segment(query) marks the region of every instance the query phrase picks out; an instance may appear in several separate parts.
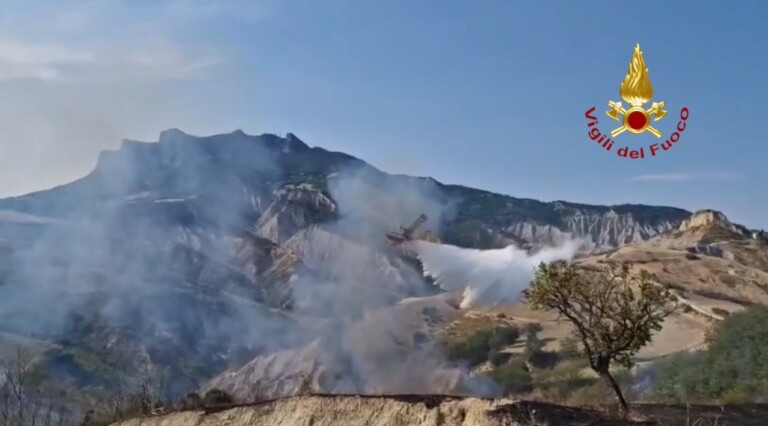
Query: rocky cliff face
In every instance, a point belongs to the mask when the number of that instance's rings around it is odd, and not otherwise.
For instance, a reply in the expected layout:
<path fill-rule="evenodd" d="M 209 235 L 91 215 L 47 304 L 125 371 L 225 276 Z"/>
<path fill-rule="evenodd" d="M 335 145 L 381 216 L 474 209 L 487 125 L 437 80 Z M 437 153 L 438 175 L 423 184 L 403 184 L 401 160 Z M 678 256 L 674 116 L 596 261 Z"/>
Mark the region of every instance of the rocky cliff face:
<path fill-rule="evenodd" d="M 743 227 L 736 225 L 729 221 L 725 215 L 721 212 L 710 210 L 702 210 L 696 212 L 682 222 L 677 229 L 677 231 L 682 232 L 694 231 L 697 229 L 705 227 L 715 227 L 732 232 L 736 234 L 742 234 L 746 237 L 750 233 Z"/>
<path fill-rule="evenodd" d="M 596 206 L 557 201 L 548 203 L 535 200 L 521 199 L 459 187 L 444 187 L 447 193 L 459 200 L 455 219 L 447 225 L 443 235 L 453 244 L 472 246 L 498 247 L 510 244 L 533 245 L 554 244 L 573 237 L 585 237 L 599 247 L 613 247 L 645 240 L 678 226 L 690 213 L 680 209 L 637 205 Z"/>
<path fill-rule="evenodd" d="M 568 239 L 576 237 L 585 237 L 599 247 L 614 247 L 626 244 L 642 241 L 674 228 L 680 217 L 675 213 L 664 219 L 656 221 L 644 221 L 638 217 L 626 208 L 610 209 L 606 211 L 598 211 L 575 208 L 565 208 L 562 203 L 555 203 L 555 210 L 559 212 L 561 225 L 540 224 L 530 221 L 521 221 L 511 224 L 503 230 L 519 240 L 535 244 L 556 244 Z"/>
<path fill-rule="evenodd" d="M 0 330 L 56 343 L 43 357 L 47 373 L 79 388 L 120 386 L 126 371 L 149 364 L 157 376 L 173 377 L 172 396 L 191 390 L 227 370 L 235 371 L 253 360 L 260 371 L 275 362 L 291 364 L 289 350 L 308 355 L 296 359 L 330 359 L 329 372 L 337 365 L 363 370 L 368 383 L 354 385 L 384 391 L 404 384 L 386 374 L 390 361 L 414 356 L 414 365 L 429 352 L 428 326 L 414 349 L 413 336 L 399 336 L 400 322 L 382 329 L 399 337 L 370 354 L 360 336 L 376 335 L 372 327 L 356 334 L 353 326 L 376 310 L 389 309 L 410 297 L 433 295 L 439 291 L 422 277 L 417 265 L 406 262 L 384 242 L 383 233 L 409 223 L 422 211 L 430 217 L 426 225 L 449 244 L 484 248 L 514 244 L 543 245 L 580 235 L 600 246 L 611 247 L 649 238 L 679 226 L 688 213 L 680 209 L 630 205 L 607 207 L 520 199 L 459 186 L 441 184 L 431 179 L 388 175 L 351 156 L 307 145 L 295 136 L 247 135 L 241 132 L 197 138 L 177 130 L 167 130 L 153 143 L 126 140 L 117 151 L 103 153 L 92 173 L 70 184 L 20 197 L 0 200 Z M 421 383 L 440 383 L 444 389 L 462 383 L 450 373 L 440 378 L 425 378 Z M 347 381 L 322 381 L 346 390 Z M 312 343 L 323 341 L 320 357 Z M 286 378 L 263 373 L 269 380 Z M 385 315 L 372 324 L 386 324 Z M 361 362 L 363 358 L 377 359 L 376 363 Z"/>
<path fill-rule="evenodd" d="M 239 401 L 249 401 L 298 394 L 303 387 L 316 391 L 338 394 L 349 393 L 367 394 L 390 393 L 425 393 L 436 392 L 454 394 L 494 395 L 497 387 L 487 379 L 469 377 L 461 367 L 447 364 L 434 344 L 436 335 L 442 328 L 460 315 L 457 298 L 444 294 L 439 296 L 404 299 L 394 305 L 365 311 L 352 322 L 347 319 L 311 318 L 318 339 L 303 347 L 259 355 L 241 367 L 223 373 L 204 385 L 203 391 L 214 389 L 224 390 Z"/>

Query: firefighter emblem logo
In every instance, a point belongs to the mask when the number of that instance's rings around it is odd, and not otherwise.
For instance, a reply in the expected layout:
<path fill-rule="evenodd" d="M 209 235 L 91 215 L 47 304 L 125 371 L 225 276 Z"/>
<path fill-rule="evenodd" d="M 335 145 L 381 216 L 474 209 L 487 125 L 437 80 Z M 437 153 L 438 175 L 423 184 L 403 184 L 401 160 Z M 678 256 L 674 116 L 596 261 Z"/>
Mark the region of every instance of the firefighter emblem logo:
<path fill-rule="evenodd" d="M 636 44 L 627 74 L 620 87 L 620 97 L 629 104 L 629 108 L 625 109 L 620 101 L 618 102 L 609 101 L 608 104 L 611 109 L 606 112 L 608 116 L 617 121 L 622 121 L 622 125 L 611 132 L 611 136 L 614 137 L 626 131 L 637 134 L 647 131 L 660 139 L 662 133 L 651 125 L 651 116 L 655 122 L 661 119 L 668 113 L 663 109 L 665 105 L 664 101 L 652 103 L 649 109 L 645 109 L 644 105 L 652 99 L 654 93 L 639 44 Z"/>
<path fill-rule="evenodd" d="M 610 136 L 598 129 L 598 120 L 595 114 L 595 107 L 590 108 L 585 114 L 589 138 L 598 143 L 604 150 L 609 152 L 613 151 L 614 143 L 612 139 L 625 132 L 638 135 L 646 132 L 661 140 L 663 132 L 651 124 L 664 118 L 668 112 L 664 109 L 666 105 L 665 101 L 652 102 L 647 109 L 646 105 L 653 99 L 654 91 L 640 46 L 638 43 L 634 49 L 627 73 L 620 86 L 619 95 L 623 101 L 609 101 L 606 115 L 621 124 L 610 132 Z M 668 136 L 666 141 L 639 147 L 624 146 L 615 151 L 619 157 L 634 159 L 653 157 L 668 150 L 679 141 L 686 127 L 689 114 L 688 107 L 683 107 L 675 130 Z"/>

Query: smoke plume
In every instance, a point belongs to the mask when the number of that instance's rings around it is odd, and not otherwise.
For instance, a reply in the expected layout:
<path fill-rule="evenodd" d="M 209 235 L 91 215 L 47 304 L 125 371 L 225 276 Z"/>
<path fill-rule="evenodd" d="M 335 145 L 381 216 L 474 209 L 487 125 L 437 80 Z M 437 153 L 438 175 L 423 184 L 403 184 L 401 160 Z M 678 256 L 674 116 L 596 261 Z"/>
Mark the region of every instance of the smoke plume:
<path fill-rule="evenodd" d="M 0 330 L 8 335 L 33 337 L 59 346 L 45 354 L 45 365 L 51 376 L 77 379 L 73 385 L 82 389 L 103 378 L 97 374 L 80 375 L 80 364 L 91 359 L 113 359 L 132 364 L 110 377 L 123 377 L 146 362 L 168 381 L 167 398 L 174 398 L 218 378 L 217 386 L 247 398 L 258 382 L 271 397 L 290 393 L 293 383 L 318 364 L 317 390 L 332 392 L 428 392 L 467 389 L 474 394 L 496 391 L 490 384 L 445 361 L 433 336 L 459 313 L 453 304 L 432 296 L 439 290 L 427 283 L 418 268 L 389 248 L 383 233 L 411 223 L 422 212 L 430 218 L 423 228 L 436 230 L 453 215 L 455 203 L 434 180 L 385 174 L 352 157 L 309 147 L 295 137 L 249 136 L 241 132 L 198 138 L 173 129 L 162 133 L 157 143 L 125 141 L 117 151 L 102 153 L 93 172 L 75 183 L 16 199 L 0 200 Z M 469 299 L 497 299 L 526 284 L 535 262 L 572 255 L 569 249 L 542 252 L 532 258 L 511 248 L 498 252 L 478 252 L 418 243 L 428 270 L 440 276 L 442 286 L 453 290 L 469 283 Z M 123 386 L 114 380 L 103 387 Z M 85 355 L 67 358 L 61 352 Z"/>
<path fill-rule="evenodd" d="M 497 304 L 517 300 L 524 289 L 529 285 L 536 267 L 542 262 L 547 263 L 558 260 L 570 260 L 583 243 L 579 240 L 569 240 L 558 246 L 545 248 L 533 254 L 512 245 L 499 249 L 482 250 L 462 248 L 449 245 L 441 245 L 423 241 L 410 242 L 424 266 L 425 274 L 436 279 L 436 284 L 446 291 L 465 289 L 461 307 L 465 308 L 475 306 L 491 307 Z"/>

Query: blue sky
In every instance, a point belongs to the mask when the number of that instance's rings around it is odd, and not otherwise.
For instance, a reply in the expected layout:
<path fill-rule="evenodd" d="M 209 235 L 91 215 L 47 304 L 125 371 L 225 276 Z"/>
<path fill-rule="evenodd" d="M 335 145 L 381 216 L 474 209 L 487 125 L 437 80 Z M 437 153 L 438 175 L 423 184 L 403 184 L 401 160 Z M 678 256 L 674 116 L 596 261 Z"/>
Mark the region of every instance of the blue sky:
<path fill-rule="evenodd" d="M 768 228 L 767 168 L 768 150 L 762 125 L 768 91 L 765 77 L 768 66 L 768 4 L 760 1 L 648 3 L 638 20 L 626 2 L 608 1 L 577 2 L 346 0 L 320 2 L 287 0 L 214 2 L 173 0 L 167 2 L 106 0 L 102 2 L 18 2 L 6 7 L 0 19 L 0 135 L 0 195 L 17 194 L 66 182 L 90 171 L 100 150 L 115 148 L 123 137 L 155 141 L 158 131 L 175 126 L 193 134 L 224 133 L 238 128 L 252 134 L 293 132 L 310 144 L 353 154 L 389 172 L 431 176 L 446 183 L 459 183 L 522 197 L 606 204 L 635 203 L 671 205 L 690 209 L 715 208 L 747 226 Z M 608 100 L 616 100 L 635 44 L 640 42 L 655 91 L 654 100 L 665 100 L 670 114 L 656 125 L 668 135 L 682 106 L 691 109 L 688 125 L 679 143 L 659 157 L 632 161 L 602 151 L 586 136 L 585 110 L 596 105 L 601 129 L 608 131 L 616 125 L 604 115 Z M 650 135 L 616 137 L 617 144 L 648 145 L 656 140 Z"/>

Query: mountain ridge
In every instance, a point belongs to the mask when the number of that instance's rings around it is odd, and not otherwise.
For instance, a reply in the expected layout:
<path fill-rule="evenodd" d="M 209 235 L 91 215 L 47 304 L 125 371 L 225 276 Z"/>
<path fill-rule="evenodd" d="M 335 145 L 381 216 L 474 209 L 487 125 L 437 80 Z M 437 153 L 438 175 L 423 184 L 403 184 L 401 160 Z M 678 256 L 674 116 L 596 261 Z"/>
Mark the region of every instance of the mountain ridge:
<path fill-rule="evenodd" d="M 241 130 L 209 136 L 193 136 L 176 129 L 162 131 L 157 142 L 142 142 L 125 139 L 119 149 L 101 153 L 94 169 L 87 175 L 70 183 L 20 196 L 0 199 L 0 208 L 29 213 L 39 213 L 40 207 L 36 208 L 34 200 L 39 197 L 63 198 L 80 187 L 97 186 L 102 173 L 115 173 L 115 168 L 121 167 L 120 161 L 146 161 L 147 151 L 166 157 L 162 162 L 165 167 L 178 167 L 183 160 L 194 161 L 194 156 L 201 153 L 215 152 L 217 143 L 237 143 L 253 147 L 234 154 L 262 154 L 256 163 L 246 165 L 250 168 L 263 169 L 268 174 L 275 171 L 270 162 L 274 161 L 289 174 L 288 179 L 302 180 L 295 176 L 290 176 L 291 169 L 299 169 L 296 174 L 321 180 L 337 169 L 364 168 L 375 174 L 390 176 L 394 179 L 412 179 L 430 182 L 447 194 L 465 198 L 469 195 L 481 202 L 484 196 L 496 205 L 515 204 L 519 213 L 526 219 L 541 225 L 549 225 L 559 228 L 582 227 L 582 232 L 587 232 L 582 225 L 557 219 L 564 214 L 577 213 L 587 210 L 594 214 L 610 215 L 615 212 L 618 216 L 630 215 L 652 226 L 639 232 L 641 238 L 647 238 L 660 230 L 652 228 L 668 216 L 674 223 L 690 215 L 687 210 L 674 207 L 633 204 L 600 205 L 579 203 L 561 200 L 545 201 L 517 197 L 456 184 L 444 184 L 430 177 L 416 177 L 404 175 L 390 175 L 355 157 L 340 152 L 328 151 L 319 147 L 310 147 L 290 132 L 284 138 L 268 133 L 256 136 L 247 135 Z M 301 170 L 302 164 L 294 164 L 297 160 L 296 155 L 311 155 L 315 163 L 329 163 L 313 170 Z M 524 239 L 533 237 L 529 230 L 519 229 L 515 232 Z M 621 243 L 614 237 L 602 238 L 602 242 Z M 542 214 L 525 213 L 525 209 L 537 211 Z M 123 188 L 129 191 L 139 192 L 139 188 Z M 633 239 L 639 237 L 630 233 L 629 237 Z"/>

